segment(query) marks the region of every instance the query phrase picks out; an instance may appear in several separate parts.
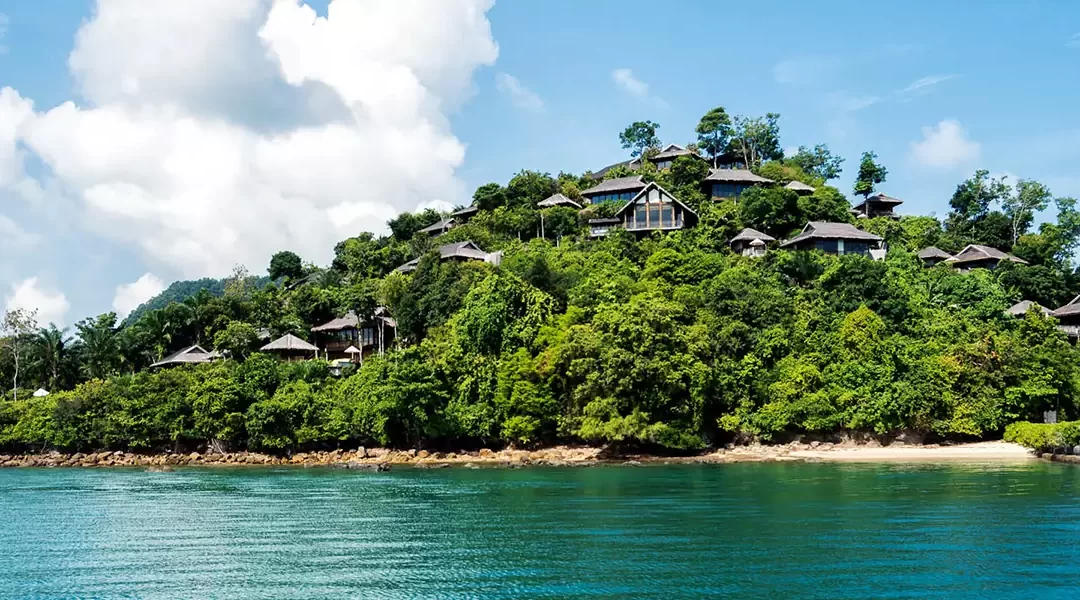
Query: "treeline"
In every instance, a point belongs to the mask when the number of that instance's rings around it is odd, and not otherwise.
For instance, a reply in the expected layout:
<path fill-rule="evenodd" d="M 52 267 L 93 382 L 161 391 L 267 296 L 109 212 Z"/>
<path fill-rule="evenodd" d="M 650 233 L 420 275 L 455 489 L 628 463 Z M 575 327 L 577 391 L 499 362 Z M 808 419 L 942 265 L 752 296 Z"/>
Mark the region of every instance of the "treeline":
<path fill-rule="evenodd" d="M 1080 235 L 1080 217 L 1071 198 L 1056 198 L 1040 183 L 993 180 L 982 170 L 956 188 L 947 218 L 853 219 L 847 197 L 826 182 L 840 173 L 841 161 L 821 145 L 785 158 L 779 150 L 778 117 L 722 119 L 710 110 L 696 131 L 705 159 L 681 157 L 661 172 L 645 159 L 637 173 L 666 187 L 701 215 L 695 228 L 641 239 L 621 230 L 601 240 L 588 240 L 586 221 L 615 207 L 537 209 L 536 204 L 556 192 L 578 199 L 592 177 L 522 171 L 505 184 L 481 185 L 474 197 L 476 216 L 435 239 L 419 231 L 447 215 L 430 210 L 393 219 L 384 238 L 365 233 L 337 244 L 331 265 L 316 268 L 289 251 L 276 254 L 269 267 L 270 284 L 259 288 L 243 270 L 231 277 L 221 297 L 202 292 L 120 326 L 111 314 L 77 323 L 77 339 L 56 328 L 8 334 L 0 374 L 11 381 L 13 341 L 23 352 L 19 397 L 0 402 L 0 446 L 65 448 L 162 448 L 216 443 L 236 448 L 279 449 L 346 444 L 435 445 L 579 441 L 646 445 L 689 450 L 734 439 L 776 439 L 802 432 L 918 430 L 944 436 L 997 437 L 1010 422 L 1039 418 L 1051 408 L 1064 418 L 1077 416 L 1078 354 L 1052 320 L 1036 311 L 1017 319 L 1004 310 L 1022 298 L 1056 308 L 1080 288 L 1072 260 Z M 369 315 L 380 304 L 399 322 L 398 347 L 337 378 L 324 363 L 279 364 L 255 351 L 267 338 L 290 332 L 310 340 L 310 328 L 350 310 Z M 747 225 L 783 240 L 809 220 L 849 221 L 887 238 L 887 260 L 774 250 L 759 260 L 732 254 L 727 244 Z M 799 180 L 817 189 L 803 196 L 779 186 L 749 189 L 737 202 L 709 200 L 703 183 L 712 162 L 736 161 L 781 184 Z M 984 243 L 1015 254 L 1031 263 L 963 274 L 943 265 L 926 270 L 914 253 L 931 244 L 953 253 L 969 243 Z M 197 342 L 231 357 L 215 364 L 151 372 L 144 367 L 170 352 Z M 441 262 L 435 248 L 464 239 L 505 255 L 502 264 Z M 629 149 L 647 158 L 660 146 L 655 122 L 634 123 L 622 136 Z M 888 176 L 871 152 L 861 161 L 856 193 L 871 194 Z M 396 273 L 393 268 L 416 256 L 423 257 L 413 274 Z M 1058 218 L 1035 226 L 1037 214 L 1053 205 Z M 41 399 L 26 393 L 40 385 L 54 393 Z M 606 178 L 626 175 L 628 166 L 608 170 Z"/>

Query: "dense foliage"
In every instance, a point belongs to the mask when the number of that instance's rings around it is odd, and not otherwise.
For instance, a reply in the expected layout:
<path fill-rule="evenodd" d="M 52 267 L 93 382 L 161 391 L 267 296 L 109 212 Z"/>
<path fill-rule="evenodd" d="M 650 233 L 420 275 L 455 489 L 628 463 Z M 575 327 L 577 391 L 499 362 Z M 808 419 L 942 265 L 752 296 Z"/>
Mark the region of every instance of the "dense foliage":
<path fill-rule="evenodd" d="M 1007 425 L 1004 435 L 1005 441 L 1014 442 L 1039 452 L 1044 452 L 1076 447 L 1080 442 L 1080 422 L 1065 422 L 1052 424 L 1020 422 Z"/>
<path fill-rule="evenodd" d="M 795 434 L 857 430 L 880 433 L 914 430 L 949 437 L 999 436 L 1010 423 L 1039 418 L 1046 409 L 1078 418 L 1078 355 L 1054 320 L 1035 310 L 1017 319 L 1004 310 L 1022 298 L 1055 308 L 1080 290 L 1072 259 L 1080 236 L 1080 217 L 1071 198 L 1056 198 L 1034 181 L 1012 187 L 981 172 L 957 187 L 947 218 L 853 219 L 845 195 L 824 182 L 839 173 L 841 160 L 819 145 L 786 159 L 779 150 L 778 115 L 731 118 L 721 109 L 710 112 L 695 131 L 709 158 L 679 157 L 669 170 L 659 171 L 646 159 L 639 172 L 697 209 L 697 227 L 638 239 L 623 230 L 596 241 L 587 237 L 586 219 L 612 213 L 612 206 L 537 209 L 536 204 L 556 192 L 574 198 L 596 182 L 589 177 L 521 171 L 505 185 L 491 183 L 476 189 L 473 219 L 434 239 L 419 230 L 446 216 L 433 210 L 401 215 L 389 223 L 390 236 L 359 235 L 336 244 L 334 260 L 326 269 L 304 264 L 293 252 L 278 253 L 269 265 L 273 283 L 259 287 L 241 270 L 215 293 L 199 292 L 120 324 L 111 313 L 77 322 L 75 336 L 53 327 L 8 336 L 25 349 L 19 388 L 48 387 L 51 396 L 0 400 L 0 446 L 68 449 L 193 447 L 208 443 L 273 450 L 350 444 L 431 445 L 588 441 L 691 450 L 735 439 L 780 439 Z M 337 377 L 323 361 L 283 364 L 255 350 L 268 339 L 288 332 L 310 340 L 310 328 L 350 310 L 369 315 L 380 304 L 398 321 L 398 342 L 389 352 Z M 730 252 L 730 238 L 748 225 L 782 240 L 809 220 L 848 221 L 881 235 L 890 243 L 887 260 L 774 250 L 761 259 Z M 782 184 L 796 180 L 818 188 L 803 196 L 779 186 L 750 189 L 737 201 L 710 201 L 703 183 L 712 162 L 730 159 Z M 961 273 L 943 265 L 925 269 L 914 253 L 929 244 L 954 252 L 976 241 L 1021 255 L 1032 264 Z M 207 365 L 148 372 L 147 364 L 195 342 L 230 358 Z M 501 263 L 439 261 L 437 246 L 465 239 L 504 255 Z M 656 123 L 642 122 L 623 132 L 628 147 L 647 158 L 657 150 Z M 868 152 L 860 168 L 872 190 L 886 172 Z M 0 376 L 12 381 L 12 352 L 0 353 Z M 1058 218 L 1035 226 L 1040 211 L 1053 204 Z M 414 273 L 396 273 L 394 267 L 421 256 Z M 608 170 L 607 178 L 626 175 L 626 165 Z"/>

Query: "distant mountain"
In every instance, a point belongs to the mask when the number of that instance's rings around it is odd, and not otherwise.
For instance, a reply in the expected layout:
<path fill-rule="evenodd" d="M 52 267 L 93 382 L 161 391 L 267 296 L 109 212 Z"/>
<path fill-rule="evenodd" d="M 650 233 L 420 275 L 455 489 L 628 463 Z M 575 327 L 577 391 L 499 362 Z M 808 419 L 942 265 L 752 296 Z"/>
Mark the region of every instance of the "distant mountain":
<path fill-rule="evenodd" d="M 224 294 L 226 279 L 203 278 L 196 280 L 176 281 L 162 292 L 136 308 L 127 318 L 127 323 L 134 323 L 146 313 L 163 308 L 174 302 L 181 302 L 197 294 L 201 289 L 205 289 L 213 296 L 220 296 Z"/>
<path fill-rule="evenodd" d="M 219 297 L 224 295 L 226 279 L 203 278 L 195 280 L 176 281 L 162 292 L 136 308 L 126 319 L 126 323 L 134 323 L 146 313 L 163 308 L 174 302 L 181 302 L 197 294 L 200 290 L 205 289 L 213 296 Z M 252 278 L 255 288 L 262 288 L 270 281 L 268 277 Z"/>

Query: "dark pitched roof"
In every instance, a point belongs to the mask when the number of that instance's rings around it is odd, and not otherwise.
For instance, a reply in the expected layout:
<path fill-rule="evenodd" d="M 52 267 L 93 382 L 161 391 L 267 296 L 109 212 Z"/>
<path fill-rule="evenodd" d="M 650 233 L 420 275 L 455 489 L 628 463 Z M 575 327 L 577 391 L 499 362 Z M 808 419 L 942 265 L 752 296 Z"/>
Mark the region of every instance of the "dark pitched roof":
<path fill-rule="evenodd" d="M 597 185 L 582 192 L 582 196 L 590 196 L 604 193 L 608 193 L 628 191 L 637 191 L 645 187 L 644 179 L 639 175 L 625 177 L 610 179 L 602 182 Z"/>
<path fill-rule="evenodd" d="M 468 206 L 452 213 L 451 212 L 451 217 L 467 217 L 476 214 L 480 209 L 475 206 Z"/>
<path fill-rule="evenodd" d="M 262 347 L 259 351 L 268 352 L 318 352 L 317 347 L 289 333 Z"/>
<path fill-rule="evenodd" d="M 1056 317 L 1080 314 L 1080 296 L 1077 296 L 1067 304 L 1051 312 L 1051 314 Z"/>
<path fill-rule="evenodd" d="M 644 188 L 632 199 L 627 202 L 615 212 L 615 216 L 621 214 L 629 207 L 633 205 L 640 199 L 648 194 L 652 190 L 656 190 L 661 196 L 665 196 L 669 198 L 674 202 L 680 205 L 683 209 L 696 217 L 697 213 L 692 209 L 658 184 L 655 182 L 651 182 Z"/>
<path fill-rule="evenodd" d="M 602 180 L 607 173 L 613 169 L 620 167 L 627 167 L 633 170 L 637 170 L 640 165 L 640 159 L 633 159 L 609 165 L 591 174 L 591 178 L 595 180 Z"/>
<path fill-rule="evenodd" d="M 774 183 L 773 180 L 758 176 L 748 169 L 732 168 L 720 168 L 718 169 L 712 169 L 704 181 L 748 183 Z"/>
<path fill-rule="evenodd" d="M 808 222 L 800 234 L 782 243 L 779 247 L 786 247 L 805 240 L 820 239 L 836 239 L 870 241 L 882 241 L 881 237 L 871 233 L 861 230 L 854 226 L 846 223 L 818 222 Z"/>
<path fill-rule="evenodd" d="M 924 260 L 935 258 L 946 259 L 952 258 L 952 255 L 934 246 L 930 246 L 921 250 L 917 253 L 917 257 Z"/>
<path fill-rule="evenodd" d="M 1038 306 L 1042 313 L 1048 315 L 1052 315 L 1053 311 L 1041 306 L 1034 302 L 1028 300 L 1024 300 L 1007 309 L 1006 313 L 1016 316 L 1023 316 L 1034 306 Z"/>
<path fill-rule="evenodd" d="M 793 180 L 784 186 L 786 188 L 798 192 L 813 192 L 817 189 L 800 181 Z"/>
<path fill-rule="evenodd" d="M 439 248 L 440 258 L 444 260 L 450 258 L 458 258 L 480 260 L 486 260 L 489 254 L 481 250 L 473 241 L 464 241 L 451 244 L 444 245 Z M 408 272 L 414 270 L 419 264 L 421 257 L 417 257 L 394 269 L 400 272 Z"/>
<path fill-rule="evenodd" d="M 359 320 L 356 314 L 350 311 L 345 316 L 336 318 L 324 324 L 311 328 L 312 332 L 339 331 L 346 329 L 355 328 L 359 327 Z"/>
<path fill-rule="evenodd" d="M 150 365 L 151 368 L 187 364 L 193 364 L 206 363 L 212 361 L 213 355 L 198 345 L 194 345 L 182 349 L 169 355 L 161 360 Z"/>
<path fill-rule="evenodd" d="M 571 206 L 580 209 L 581 205 L 560 193 L 557 193 L 537 203 L 537 207 L 543 208 L 559 206 Z"/>
<path fill-rule="evenodd" d="M 427 227 L 418 230 L 423 233 L 441 233 L 450 229 L 455 225 L 455 219 L 452 217 L 448 217 L 437 222 Z"/>
<path fill-rule="evenodd" d="M 775 241 L 775 238 L 751 228 L 746 228 L 733 238 L 732 238 L 731 242 L 742 241 L 761 240 L 765 242 L 771 242 Z"/>
<path fill-rule="evenodd" d="M 1028 264 L 1026 261 L 1010 254 L 989 246 L 974 244 L 967 246 L 954 256 L 945 261 L 954 264 L 990 260 L 995 260 L 999 262 L 1005 260 L 1022 264 Z"/>
<path fill-rule="evenodd" d="M 692 155 L 695 153 L 677 144 L 670 144 L 657 154 L 649 158 L 654 161 L 676 158 L 680 156 Z"/>
<path fill-rule="evenodd" d="M 868 197 L 854 206 L 852 210 L 855 211 L 865 207 L 865 203 L 871 203 L 887 205 L 894 207 L 904 203 L 904 201 L 887 195 L 882 193 L 878 193 Z"/>

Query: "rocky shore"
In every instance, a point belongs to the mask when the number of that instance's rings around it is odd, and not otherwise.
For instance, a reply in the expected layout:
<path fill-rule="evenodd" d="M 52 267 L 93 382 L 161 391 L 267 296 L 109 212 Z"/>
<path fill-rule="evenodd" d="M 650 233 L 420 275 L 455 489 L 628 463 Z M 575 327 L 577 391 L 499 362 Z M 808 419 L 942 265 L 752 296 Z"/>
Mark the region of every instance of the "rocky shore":
<path fill-rule="evenodd" d="M 381 448 L 363 448 L 278 455 L 251 452 L 142 454 L 119 451 L 67 454 L 53 451 L 35 454 L 0 455 L 0 467 L 140 467 L 152 470 L 168 470 L 178 467 L 200 467 L 204 466 L 247 467 L 283 466 L 335 468 L 379 471 L 397 467 L 429 468 L 462 467 L 502 467 L 547 466 L 570 467 L 603 464 L 676 464 L 784 461 L 925 460 L 989 459 L 1023 455 L 1027 452 L 1019 447 L 1005 449 L 1002 442 L 955 445 L 926 445 L 896 444 L 885 446 L 875 442 L 834 444 L 814 441 L 807 443 L 733 446 L 689 456 L 662 456 L 626 453 L 615 454 L 603 448 L 586 446 L 557 446 L 535 450 L 505 449 L 497 450 L 487 449 L 453 452 L 436 452 L 425 450 L 396 450 Z"/>

